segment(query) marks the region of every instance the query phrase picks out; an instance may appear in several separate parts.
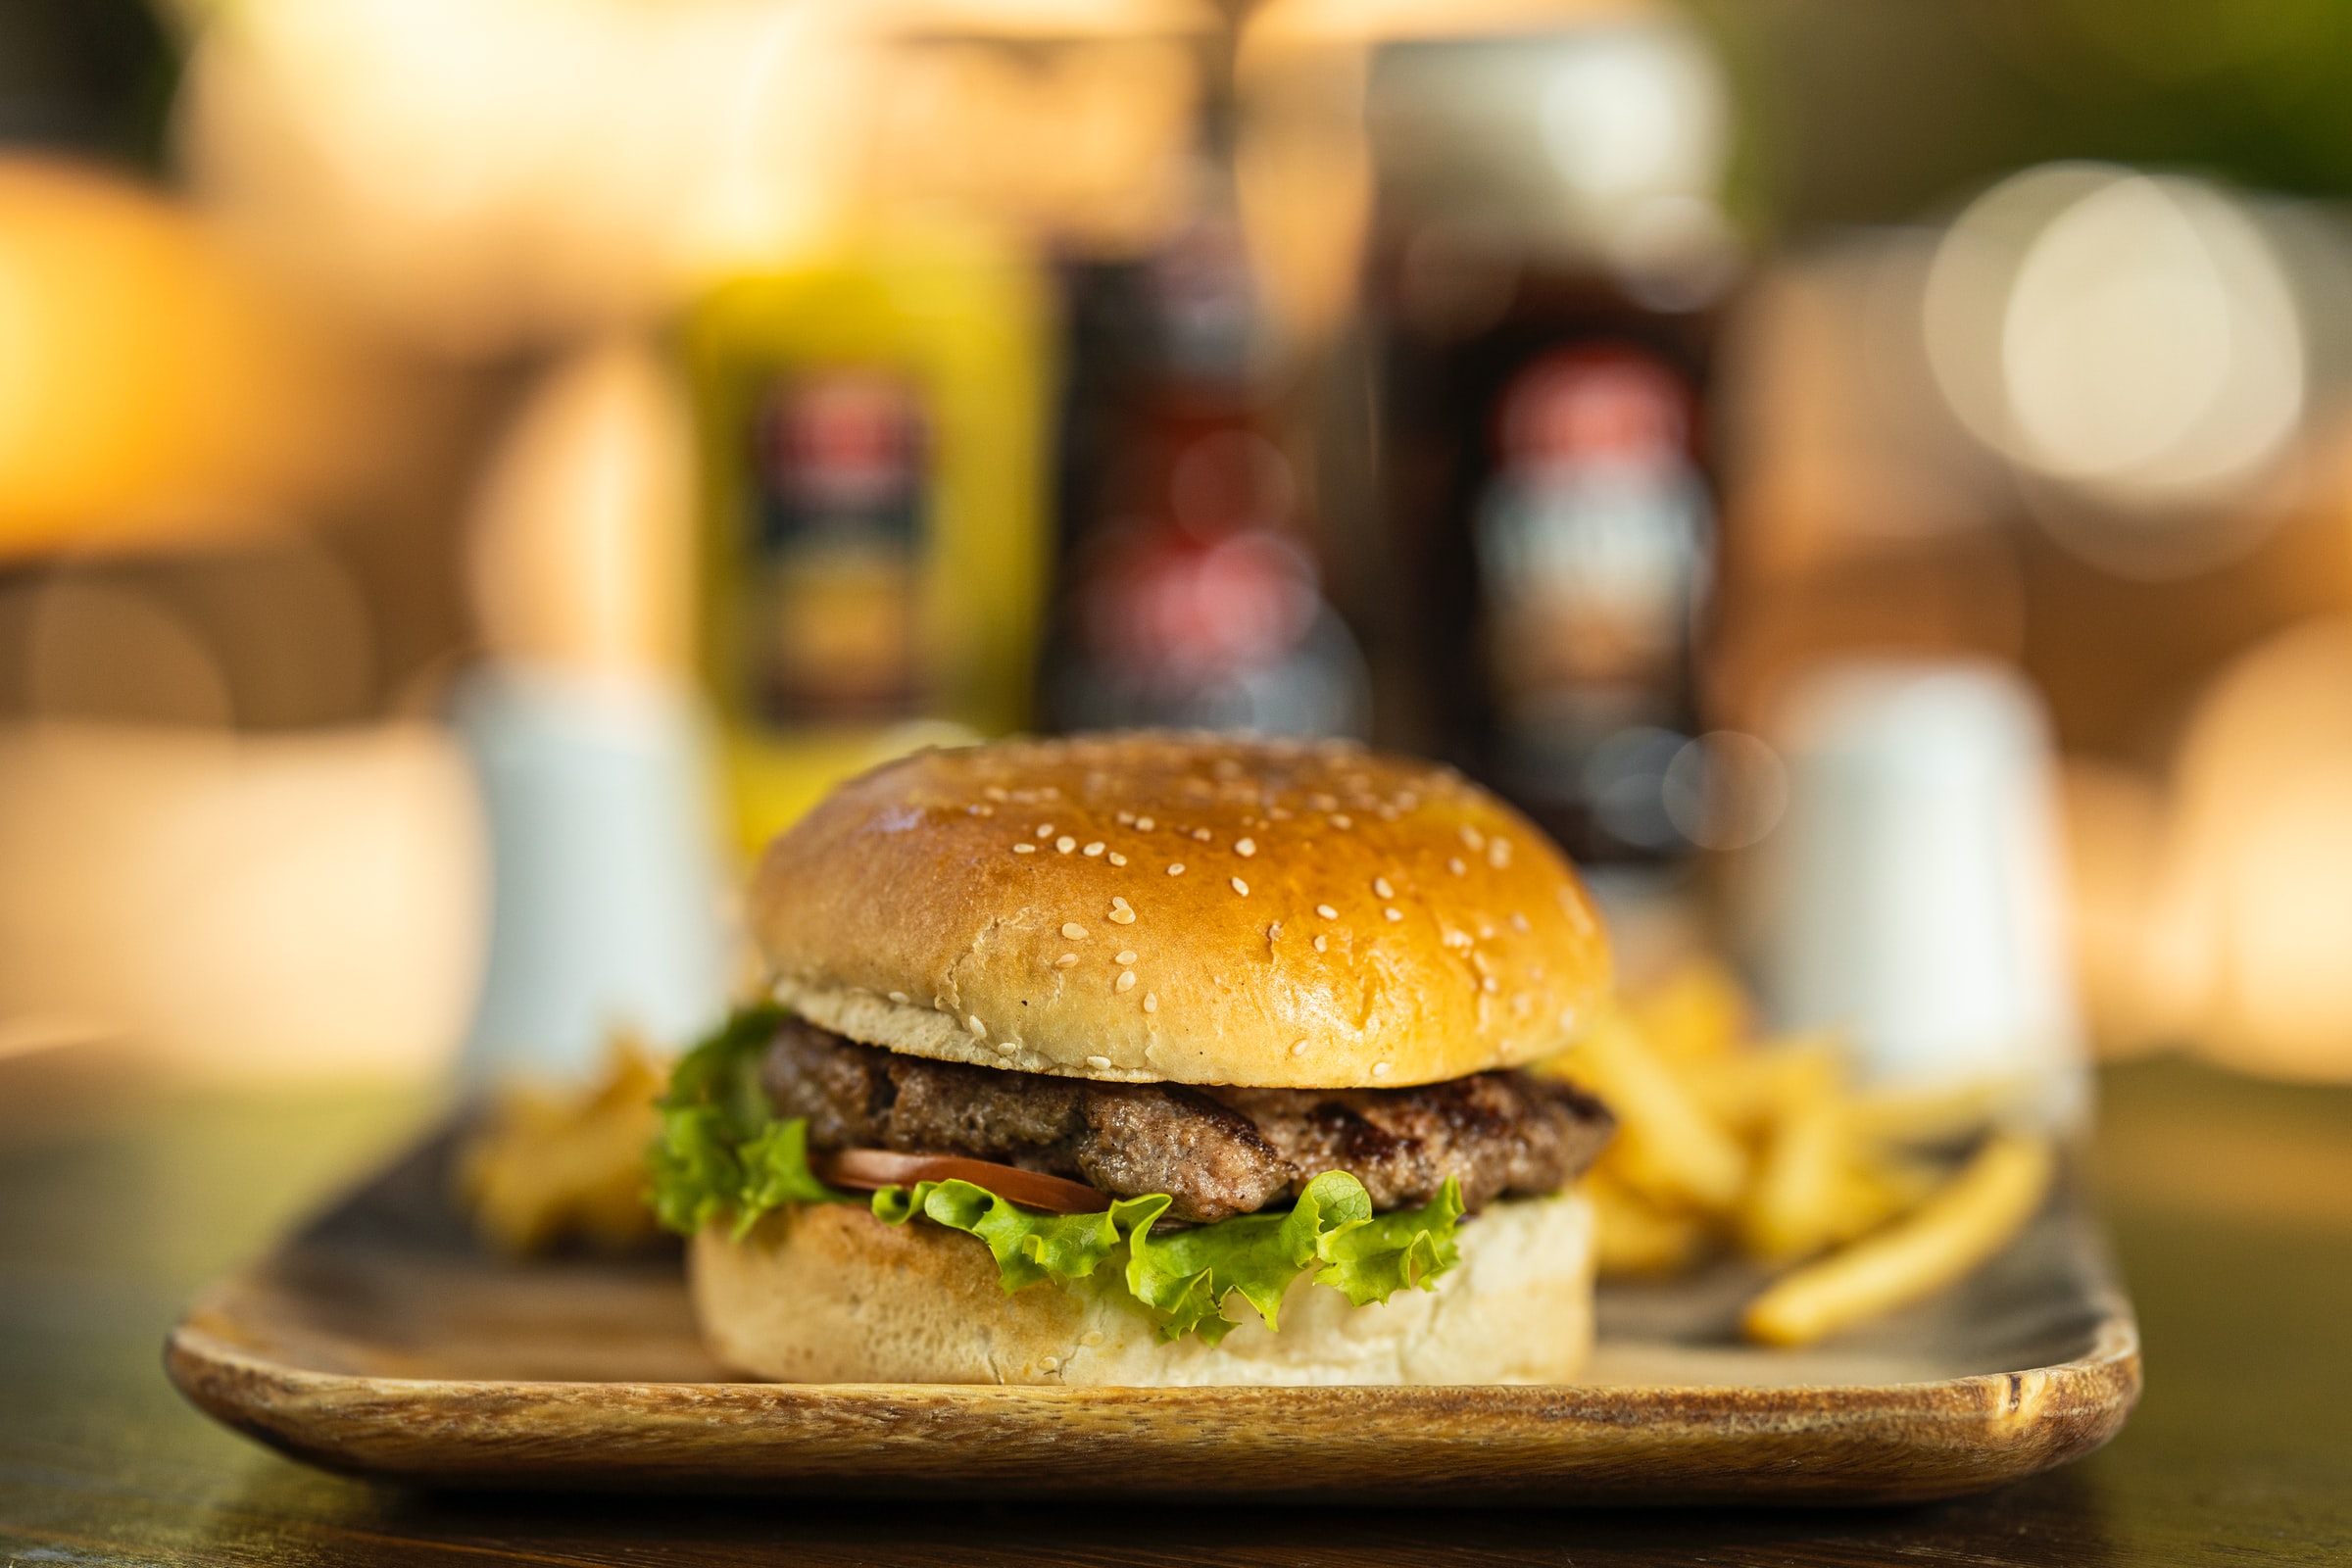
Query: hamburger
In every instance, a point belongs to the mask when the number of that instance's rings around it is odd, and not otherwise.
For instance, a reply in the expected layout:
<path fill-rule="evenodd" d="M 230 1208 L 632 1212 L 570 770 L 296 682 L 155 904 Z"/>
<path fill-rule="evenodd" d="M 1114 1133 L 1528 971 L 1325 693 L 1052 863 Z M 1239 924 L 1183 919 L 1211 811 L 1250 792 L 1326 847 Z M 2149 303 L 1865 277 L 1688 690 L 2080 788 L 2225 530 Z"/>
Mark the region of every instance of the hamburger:
<path fill-rule="evenodd" d="M 1613 1130 L 1606 1110 L 1566 1084 L 1518 1070 L 1560 1050 L 1606 995 L 1609 950 L 1589 897 L 1563 857 L 1520 816 L 1450 771 L 1341 744 L 1139 734 L 929 751 L 849 782 L 765 852 L 749 892 L 749 920 L 768 965 L 768 994 L 681 1060 L 663 1102 L 653 1194 L 663 1222 L 689 1235 L 693 1299 L 706 1340 L 727 1366 L 768 1379 L 1094 1385 L 1556 1382 L 1576 1375 L 1591 1344 L 1592 1215 L 1574 1184 Z"/>

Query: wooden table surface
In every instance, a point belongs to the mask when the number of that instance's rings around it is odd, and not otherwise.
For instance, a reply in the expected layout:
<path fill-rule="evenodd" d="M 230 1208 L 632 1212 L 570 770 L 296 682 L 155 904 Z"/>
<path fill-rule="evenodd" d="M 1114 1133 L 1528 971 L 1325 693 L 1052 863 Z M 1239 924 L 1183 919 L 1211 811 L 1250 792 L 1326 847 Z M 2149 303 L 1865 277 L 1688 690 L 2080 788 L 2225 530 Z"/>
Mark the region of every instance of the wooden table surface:
<path fill-rule="evenodd" d="M 431 1110 L 416 1097 L 174 1095 L 119 1062 L 55 1054 L 0 1063 L 0 1561 L 7 1564 L 749 1563 L 1364 1564 L 1417 1561 L 1777 1564 L 1922 1563 L 2023 1564 L 2352 1562 L 2352 1092 L 2251 1084 L 2175 1061 L 2132 1064 L 2107 1072 L 2097 1169 L 2146 1338 L 2148 1389 L 2141 1410 L 2113 1446 L 2075 1467 L 1982 1497 L 1924 1507 L 1863 1511 L 1416 1512 L 1042 1505 L 858 1504 L 428 1497 L 310 1472 L 215 1427 L 179 1402 L 159 1371 L 159 1344 L 189 1291 L 411 1136 Z"/>

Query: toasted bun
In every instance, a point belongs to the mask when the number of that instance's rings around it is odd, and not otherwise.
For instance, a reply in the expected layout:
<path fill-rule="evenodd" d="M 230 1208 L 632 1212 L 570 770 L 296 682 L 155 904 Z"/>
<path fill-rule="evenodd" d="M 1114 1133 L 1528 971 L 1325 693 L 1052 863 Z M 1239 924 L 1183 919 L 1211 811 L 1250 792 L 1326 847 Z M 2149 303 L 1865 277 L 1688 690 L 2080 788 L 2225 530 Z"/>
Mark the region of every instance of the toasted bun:
<path fill-rule="evenodd" d="M 1559 1049 L 1607 989 L 1608 949 L 1589 898 L 1561 854 L 1523 818 L 1450 771 L 1341 745 L 1137 734 L 927 752 L 848 783 L 767 850 L 751 890 L 751 921 L 772 967 L 776 997 L 824 1028 L 906 1054 L 1096 1079 L 1310 1088 L 1405 1086 L 1524 1063 Z"/>
<path fill-rule="evenodd" d="M 1551 1383 L 1571 1381 L 1583 1366 L 1592 1339 L 1592 1213 L 1581 1192 L 1494 1204 L 1459 1229 L 1461 1261 L 1429 1291 L 1402 1290 L 1384 1304 L 1353 1308 L 1341 1293 L 1301 1277 L 1283 1298 L 1275 1334 L 1243 1307 L 1244 1322 L 1214 1348 L 1192 1338 L 1166 1345 L 1116 1283 L 1098 1276 L 1063 1286 L 1040 1285 L 1006 1297 L 991 1254 L 977 1239 L 922 1221 L 889 1227 L 860 1205 L 830 1204 L 775 1210 L 740 1245 L 715 1228 L 696 1239 L 691 1269 L 697 1313 L 715 1358 L 738 1371 L 776 1381 L 1048 1384 L 1071 1386 Z"/>

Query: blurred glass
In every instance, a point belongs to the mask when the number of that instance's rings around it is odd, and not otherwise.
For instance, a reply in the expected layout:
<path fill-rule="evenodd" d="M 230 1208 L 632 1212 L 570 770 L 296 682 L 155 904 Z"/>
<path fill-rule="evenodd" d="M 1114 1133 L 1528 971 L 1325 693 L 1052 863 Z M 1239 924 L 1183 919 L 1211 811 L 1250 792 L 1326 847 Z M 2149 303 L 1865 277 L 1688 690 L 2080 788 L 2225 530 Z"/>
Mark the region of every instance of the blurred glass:
<path fill-rule="evenodd" d="M 1788 818 L 1759 845 L 1742 916 L 1767 1006 L 1779 1028 L 1841 1031 L 1868 1077 L 1893 1084 L 1947 1086 L 1988 1080 L 2019 1085 L 2044 1112 L 2066 1118 L 2082 1108 L 2082 1033 L 2067 963 L 2063 853 L 2053 750 L 2037 698 L 2015 673 L 1983 663 L 1849 660 L 1818 665 L 1793 685 L 1770 735 L 1788 760 Z"/>

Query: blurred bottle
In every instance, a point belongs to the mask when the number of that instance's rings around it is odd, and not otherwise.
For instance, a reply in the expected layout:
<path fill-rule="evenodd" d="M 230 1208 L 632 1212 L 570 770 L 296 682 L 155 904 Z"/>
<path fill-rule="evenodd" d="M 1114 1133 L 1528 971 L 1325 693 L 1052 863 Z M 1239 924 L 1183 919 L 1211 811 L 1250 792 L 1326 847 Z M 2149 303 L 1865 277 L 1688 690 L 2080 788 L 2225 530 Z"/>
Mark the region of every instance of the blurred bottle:
<path fill-rule="evenodd" d="M 1069 272 L 1074 332 L 1063 416 L 1060 503 L 1064 591 L 1040 687 L 1052 722 L 1064 729 L 1166 725 L 1319 735 L 1361 735 L 1369 731 L 1369 680 L 1355 640 L 1325 598 L 1298 468 L 1281 413 L 1263 384 L 1263 313 L 1229 177 L 1204 156 L 1190 221 L 1143 261 L 1079 267 Z"/>
<path fill-rule="evenodd" d="M 473 506 L 467 577 L 486 655 L 455 687 L 451 714 L 473 766 L 488 828 L 493 889 L 484 978 L 462 1067 L 469 1077 L 587 1078 L 602 1067 L 612 1031 L 629 1031 L 662 1049 L 682 1048 L 725 1002 L 728 956 L 706 733 L 689 659 L 691 497 L 688 422 L 679 386 L 649 344 L 622 337 L 578 349 L 550 368 L 504 435 Z"/>
<path fill-rule="evenodd" d="M 1024 723 L 1047 555 L 1041 499 L 1047 327 L 1038 270 L 1015 245 L 969 226 L 875 229 L 820 260 L 732 279 L 711 291 L 690 317 L 684 342 L 698 406 L 705 480 L 704 664 L 723 721 L 739 841 L 753 854 L 845 773 L 918 742 L 1015 729 Z"/>
<path fill-rule="evenodd" d="M 1718 205 L 1726 101 L 1704 42 L 1670 15 L 1619 10 L 1587 25 L 1537 35 L 1389 43 L 1374 56 L 1366 101 L 1378 180 L 1367 296 L 1380 381 L 1379 458 L 1403 649 L 1398 705 L 1423 731 L 1408 737 L 1494 782 L 1581 857 L 1596 860 L 1668 858 L 1690 848 L 1667 807 L 1667 771 L 1697 732 L 1692 661 L 1715 560 L 1714 510 L 1699 422 L 1721 299 L 1737 269 L 1737 244 Z"/>

